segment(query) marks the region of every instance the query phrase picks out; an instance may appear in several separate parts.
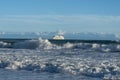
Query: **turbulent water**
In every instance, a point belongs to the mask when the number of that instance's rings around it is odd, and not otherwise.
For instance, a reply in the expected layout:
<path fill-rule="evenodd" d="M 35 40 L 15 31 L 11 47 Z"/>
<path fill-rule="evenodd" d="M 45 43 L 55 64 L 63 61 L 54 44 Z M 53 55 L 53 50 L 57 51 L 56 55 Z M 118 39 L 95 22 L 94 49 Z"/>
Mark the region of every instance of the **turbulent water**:
<path fill-rule="evenodd" d="M 110 79 L 115 80 L 120 79 L 120 45 L 119 43 L 115 44 L 111 43 L 107 44 L 99 43 L 68 43 L 70 42 L 61 45 L 57 45 L 52 43 L 47 40 L 40 39 L 38 40 L 29 40 L 13 43 L 15 44 L 11 44 L 3 41 L 0 42 L 0 80 L 101 80 L 105 79 L 109 80 Z"/>

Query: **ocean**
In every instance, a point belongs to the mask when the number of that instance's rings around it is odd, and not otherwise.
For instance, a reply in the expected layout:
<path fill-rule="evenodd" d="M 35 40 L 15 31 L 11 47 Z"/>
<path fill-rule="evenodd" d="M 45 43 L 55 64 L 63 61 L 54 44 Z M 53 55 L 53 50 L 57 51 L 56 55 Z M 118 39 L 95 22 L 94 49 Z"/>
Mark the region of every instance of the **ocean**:
<path fill-rule="evenodd" d="M 0 39 L 0 80 L 119 80 L 120 78 L 120 44 L 118 41 L 106 40 L 58 40 L 38 39 Z"/>

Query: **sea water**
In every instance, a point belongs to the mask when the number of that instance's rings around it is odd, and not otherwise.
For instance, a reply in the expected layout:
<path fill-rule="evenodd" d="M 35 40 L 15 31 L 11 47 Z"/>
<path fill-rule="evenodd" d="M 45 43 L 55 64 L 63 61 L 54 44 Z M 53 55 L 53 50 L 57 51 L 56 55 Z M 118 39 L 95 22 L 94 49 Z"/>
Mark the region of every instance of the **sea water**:
<path fill-rule="evenodd" d="M 107 44 L 99 43 L 68 43 L 70 42 L 60 45 L 52 44 L 49 40 L 45 39 L 40 39 L 38 40 L 28 40 L 14 43 L 14 45 L 3 41 L 0 42 L 0 80 L 111 80 L 116 80 L 120 79 L 120 44 L 115 44 L 111 43 Z"/>

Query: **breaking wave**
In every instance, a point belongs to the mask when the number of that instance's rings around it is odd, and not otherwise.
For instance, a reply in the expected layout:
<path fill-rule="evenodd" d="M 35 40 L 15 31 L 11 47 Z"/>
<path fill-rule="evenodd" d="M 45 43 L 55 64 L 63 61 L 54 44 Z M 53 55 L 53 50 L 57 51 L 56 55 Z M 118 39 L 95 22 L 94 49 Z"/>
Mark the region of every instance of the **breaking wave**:
<path fill-rule="evenodd" d="M 116 44 L 110 43 L 111 44 L 92 43 L 72 43 L 68 42 L 64 44 L 60 45 L 54 44 L 49 41 L 50 40 L 44 39 L 40 39 L 38 40 L 28 40 L 17 42 L 13 44 L 1 41 L 0 44 L 0 69 L 20 70 L 30 71 L 38 73 L 45 72 L 50 73 L 54 73 L 54 74 L 58 73 L 71 74 L 74 76 L 84 76 L 88 78 L 91 77 L 93 78 L 94 77 L 98 79 L 112 79 L 114 80 L 119 78 L 120 74 L 120 55 L 118 51 L 120 51 L 120 44 Z"/>
<path fill-rule="evenodd" d="M 120 44 L 114 44 L 112 43 L 108 44 L 94 43 L 69 43 L 69 41 L 66 43 L 59 45 L 51 43 L 50 41 L 46 39 L 41 39 L 41 38 L 38 40 L 30 40 L 20 41 L 13 44 L 1 41 L 0 44 L 0 48 L 6 48 L 21 49 L 65 49 L 63 48 L 70 49 L 81 49 L 85 50 L 86 49 L 90 51 L 96 51 L 111 52 L 119 52 L 120 50 Z"/>
<path fill-rule="evenodd" d="M 23 42 L 19 42 L 14 44 L 13 47 L 13 48 L 26 49 L 32 49 L 43 48 L 46 49 L 44 48 L 48 49 L 46 48 L 50 49 L 48 48 L 52 46 L 52 45 L 48 40 L 44 40 L 40 39 L 42 40 L 27 40 Z"/>
<path fill-rule="evenodd" d="M 80 44 L 76 44 L 72 47 L 75 48 L 79 49 L 77 48 L 81 49 L 86 49 L 90 51 L 95 51 L 108 52 L 119 52 L 120 50 L 120 44 L 104 44 L 90 43 L 78 43 Z"/>
<path fill-rule="evenodd" d="M 0 48 L 8 48 L 12 45 L 9 43 L 5 43 L 7 42 L 0 41 Z"/>

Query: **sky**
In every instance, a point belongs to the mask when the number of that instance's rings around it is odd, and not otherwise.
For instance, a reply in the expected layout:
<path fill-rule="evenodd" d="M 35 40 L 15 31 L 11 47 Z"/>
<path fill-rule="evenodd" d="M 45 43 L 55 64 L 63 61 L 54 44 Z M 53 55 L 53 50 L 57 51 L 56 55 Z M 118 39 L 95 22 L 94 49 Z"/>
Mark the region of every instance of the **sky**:
<path fill-rule="evenodd" d="M 11 32 L 44 32 L 46 31 L 51 32 L 60 30 L 70 32 L 96 32 L 115 33 L 119 33 L 120 35 L 120 0 L 0 0 L 0 31 Z"/>

